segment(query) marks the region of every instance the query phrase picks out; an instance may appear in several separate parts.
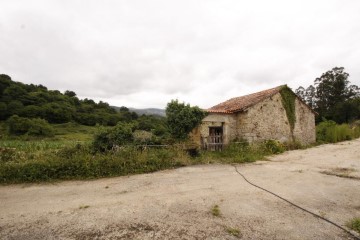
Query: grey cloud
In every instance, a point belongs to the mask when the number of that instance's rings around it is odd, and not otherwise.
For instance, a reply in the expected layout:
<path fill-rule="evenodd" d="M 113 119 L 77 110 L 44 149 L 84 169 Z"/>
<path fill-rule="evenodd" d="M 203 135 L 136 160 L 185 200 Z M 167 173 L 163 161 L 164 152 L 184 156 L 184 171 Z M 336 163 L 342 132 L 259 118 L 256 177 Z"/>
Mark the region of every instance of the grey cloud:
<path fill-rule="evenodd" d="M 139 107 L 163 107 L 169 99 L 176 98 L 205 107 L 229 97 L 240 95 L 286 83 L 294 88 L 300 85 L 308 86 L 315 78 L 335 66 L 343 66 L 350 74 L 350 81 L 354 84 L 360 85 L 359 58 L 360 24 L 360 2 L 356 0 L 341 1 L 337 0 L 313 1 L 309 0 L 295 1 L 277 0 L 271 1 L 261 0 L 246 2 L 233 0 L 221 1 L 168 1 L 164 0 L 148 1 L 144 0 L 120 1 L 109 0 L 100 2 L 93 0 L 84 1 L 36 0 L 29 2 L 17 0 L 3 0 L 0 4 L 0 72 L 8 74 L 18 81 L 47 85 L 50 89 L 73 90 L 80 96 L 106 100 L 118 104 L 122 102 Z"/>

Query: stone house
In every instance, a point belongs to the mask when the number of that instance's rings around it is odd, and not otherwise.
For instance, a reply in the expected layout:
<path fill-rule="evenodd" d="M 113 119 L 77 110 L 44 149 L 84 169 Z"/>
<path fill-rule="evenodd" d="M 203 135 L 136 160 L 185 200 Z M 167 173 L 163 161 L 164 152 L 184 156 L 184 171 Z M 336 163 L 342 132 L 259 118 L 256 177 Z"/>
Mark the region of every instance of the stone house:
<path fill-rule="evenodd" d="M 295 141 L 305 145 L 313 143 L 316 139 L 315 126 L 315 112 L 307 105 L 289 88 L 285 85 L 239 97 L 233 98 L 207 109 L 208 115 L 203 120 L 201 125 L 192 131 L 191 136 L 192 140 L 199 145 L 205 148 L 211 147 L 213 149 L 228 144 L 232 141 L 240 141 L 245 140 L 249 142 L 257 142 L 271 139 L 278 140 L 282 142 Z"/>

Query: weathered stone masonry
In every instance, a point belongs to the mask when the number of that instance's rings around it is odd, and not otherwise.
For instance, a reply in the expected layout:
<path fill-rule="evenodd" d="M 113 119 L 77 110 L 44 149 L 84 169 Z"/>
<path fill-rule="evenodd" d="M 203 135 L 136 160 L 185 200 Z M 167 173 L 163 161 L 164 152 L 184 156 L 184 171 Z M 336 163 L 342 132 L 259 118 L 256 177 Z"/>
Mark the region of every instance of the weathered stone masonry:
<path fill-rule="evenodd" d="M 226 102 L 219 104 L 208 110 L 209 114 L 203 121 L 200 127 L 194 131 L 192 138 L 197 144 L 202 145 L 208 142 L 211 127 L 222 127 L 222 138 L 224 145 L 236 140 L 245 140 L 249 142 L 256 142 L 269 139 L 273 139 L 285 142 L 294 140 L 306 145 L 315 142 L 315 113 L 297 97 L 295 99 L 295 113 L 296 119 L 293 131 L 292 130 L 282 102 L 282 97 L 280 92 L 282 86 L 277 88 L 266 90 L 258 93 L 252 94 L 242 97 L 231 99 Z M 235 108 L 240 108 L 240 111 L 230 112 Z"/>

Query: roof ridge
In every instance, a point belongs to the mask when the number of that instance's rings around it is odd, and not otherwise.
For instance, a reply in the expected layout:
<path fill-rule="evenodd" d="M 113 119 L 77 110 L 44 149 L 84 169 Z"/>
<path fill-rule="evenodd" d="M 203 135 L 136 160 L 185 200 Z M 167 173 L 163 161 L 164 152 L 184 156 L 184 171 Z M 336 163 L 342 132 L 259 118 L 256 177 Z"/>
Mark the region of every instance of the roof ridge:
<path fill-rule="evenodd" d="M 259 102 L 280 92 L 281 89 L 288 85 L 284 84 L 286 85 L 282 85 L 272 88 L 249 94 L 237 97 L 234 97 L 218 104 L 206 110 L 206 111 L 216 113 L 232 113 L 241 111 L 258 103 Z"/>

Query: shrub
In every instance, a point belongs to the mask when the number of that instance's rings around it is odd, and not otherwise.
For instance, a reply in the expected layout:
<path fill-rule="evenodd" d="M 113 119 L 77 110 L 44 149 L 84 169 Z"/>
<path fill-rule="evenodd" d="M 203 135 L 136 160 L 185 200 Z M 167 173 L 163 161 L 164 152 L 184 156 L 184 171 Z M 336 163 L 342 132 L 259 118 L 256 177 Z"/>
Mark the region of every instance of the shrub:
<path fill-rule="evenodd" d="M 167 123 L 169 131 L 173 138 L 179 140 L 185 140 L 188 138 L 188 134 L 196 127 L 201 124 L 202 119 L 208 114 L 196 106 L 192 107 L 188 104 L 183 103 L 179 103 L 178 100 L 173 100 L 168 103 L 166 109 Z"/>
<path fill-rule="evenodd" d="M 27 133 L 27 132 L 30 128 L 31 122 L 31 120 L 27 118 L 23 118 L 16 115 L 11 116 L 6 122 L 8 127 L 8 130 L 9 134 L 16 135 L 21 135 Z"/>
<path fill-rule="evenodd" d="M 46 120 L 37 118 L 35 119 L 31 119 L 30 126 L 30 127 L 27 133 L 28 135 L 39 136 L 45 136 L 49 137 L 54 136 L 54 130 L 53 128 Z"/>
<path fill-rule="evenodd" d="M 283 153 L 285 150 L 285 146 L 281 143 L 279 141 L 273 140 L 266 140 L 265 142 L 265 146 L 268 151 L 272 154 L 274 154 Z"/>
<path fill-rule="evenodd" d="M 23 135 L 25 134 L 35 136 L 44 136 L 49 137 L 54 136 L 54 131 L 52 127 L 46 120 L 37 118 L 33 119 L 23 118 L 16 115 L 11 116 L 7 121 L 8 130 L 9 134 L 14 135 Z"/>
<path fill-rule="evenodd" d="M 321 143 L 335 143 L 341 141 L 350 140 L 356 138 L 360 136 L 360 128 L 355 125 L 351 128 L 348 124 L 344 124 L 338 125 L 333 121 L 327 121 L 325 120 L 316 126 L 316 129 L 317 141 Z"/>
<path fill-rule="evenodd" d="M 100 128 L 98 132 L 95 134 L 94 139 L 92 145 L 93 150 L 96 152 L 100 151 L 101 152 L 107 151 L 112 149 L 117 146 L 128 144 L 131 144 L 133 141 L 133 125 L 128 123 L 119 122 L 115 127 L 109 128 Z"/>

